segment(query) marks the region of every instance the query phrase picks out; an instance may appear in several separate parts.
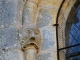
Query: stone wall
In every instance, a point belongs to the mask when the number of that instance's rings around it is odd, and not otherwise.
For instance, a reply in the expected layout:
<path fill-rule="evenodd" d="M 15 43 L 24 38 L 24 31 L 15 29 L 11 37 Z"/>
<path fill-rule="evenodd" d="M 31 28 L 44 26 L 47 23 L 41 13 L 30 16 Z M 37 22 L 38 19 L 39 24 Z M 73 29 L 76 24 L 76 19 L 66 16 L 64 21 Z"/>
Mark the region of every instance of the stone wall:
<path fill-rule="evenodd" d="M 55 24 L 56 24 L 56 19 L 59 8 L 63 0 L 40 0 L 42 1 L 38 0 L 27 0 L 29 1 L 23 0 L 25 1 L 21 0 L 0 0 L 0 60 L 24 60 L 24 51 L 23 53 L 22 48 L 20 42 L 19 31 L 22 27 L 31 28 L 38 28 L 40 30 L 41 38 L 41 42 L 39 47 L 39 51 L 37 55 L 38 56 L 37 60 L 57 60 L 57 51 L 56 36 L 56 26 L 52 26 Z M 68 1 L 64 4 L 63 9 L 64 10 L 65 10 L 67 5 L 69 4 L 66 4 L 70 1 L 69 0 L 65 0 Z"/>
<path fill-rule="evenodd" d="M 21 50 L 19 40 L 18 34 L 18 30 L 21 26 L 22 22 L 22 17 L 23 3 L 21 0 L 0 0 L 0 60 L 23 60 L 23 52 Z"/>

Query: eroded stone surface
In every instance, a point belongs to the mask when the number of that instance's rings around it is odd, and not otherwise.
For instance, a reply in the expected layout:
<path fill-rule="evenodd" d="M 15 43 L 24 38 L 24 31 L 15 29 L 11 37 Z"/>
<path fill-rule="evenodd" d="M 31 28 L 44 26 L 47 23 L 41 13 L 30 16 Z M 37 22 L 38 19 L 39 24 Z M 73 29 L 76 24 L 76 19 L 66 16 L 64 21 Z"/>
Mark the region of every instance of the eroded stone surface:
<path fill-rule="evenodd" d="M 34 28 L 22 27 L 19 31 L 19 35 L 20 41 L 22 48 L 27 46 L 29 44 L 33 43 L 39 47 L 41 43 L 41 41 L 40 30 L 38 28 Z"/>
<path fill-rule="evenodd" d="M 46 50 L 47 49 L 52 48 L 52 47 L 54 43 L 52 40 L 52 38 L 53 34 L 49 31 L 45 30 L 43 32 L 43 37 L 44 35 L 43 39 L 42 48 L 42 50 Z"/>
<path fill-rule="evenodd" d="M 13 49 L 4 50 L 0 50 L 0 60 L 22 60 L 23 58 L 23 54 L 21 50 L 17 48 L 11 48 Z M 20 56 L 20 54 L 21 54 L 21 55 Z"/>
<path fill-rule="evenodd" d="M 42 42 L 41 49 L 43 50 L 47 50 L 51 49 L 54 44 L 54 40 L 53 37 L 54 39 L 53 34 L 54 36 L 53 28 L 51 27 L 45 27 L 47 28 L 43 28 L 41 29 L 43 38 L 42 37 Z"/>
<path fill-rule="evenodd" d="M 0 50 L 0 60 L 4 60 L 4 59 L 3 55 L 4 51 Z"/>
<path fill-rule="evenodd" d="M 6 0 L 3 0 L 1 3 L 2 7 L 1 11 L 2 10 L 1 14 L 3 14 L 1 16 L 0 25 L 4 25 L 13 24 L 11 23 L 15 22 L 16 17 L 16 13 L 18 12 L 16 12 L 17 0 L 16 1 L 16 2 L 15 2 L 11 0 L 12 1 L 8 0 L 10 1 Z"/>
<path fill-rule="evenodd" d="M 18 29 L 12 26 L 13 27 L 11 27 L 0 29 L 0 49 L 6 49 L 11 47 L 14 46 L 20 47 L 19 43 L 18 34 Z"/>
<path fill-rule="evenodd" d="M 40 7 L 38 16 L 37 21 L 37 25 L 35 25 L 39 28 L 40 28 L 53 25 L 54 23 L 55 25 L 56 20 L 55 22 L 56 16 L 58 14 L 56 14 L 58 10 L 59 9 L 51 7 L 47 7 L 43 8 L 45 7 Z"/>
<path fill-rule="evenodd" d="M 17 25 L 20 25 L 23 22 L 21 21 L 21 17 L 17 17 L 22 15 L 21 13 L 22 13 L 21 9 L 20 10 L 18 9 L 18 4 L 20 4 L 18 3 L 18 0 L 2 0 L 2 1 L 0 1 L 0 28 L 3 25 L 3 26 L 15 25 L 17 23 Z M 19 7 L 22 8 L 22 7 Z M 19 18 L 17 19 L 17 18 Z M 19 2 L 20 2 L 20 1 Z M 20 14 L 21 14 L 21 15 Z M 19 20 L 18 20 L 19 19 Z"/>
<path fill-rule="evenodd" d="M 42 27 L 47 26 L 50 22 L 52 18 L 50 14 L 49 10 L 45 9 L 40 9 L 38 19 L 37 23 L 37 27 L 41 28 Z"/>
<path fill-rule="evenodd" d="M 36 24 L 36 22 L 37 18 L 36 20 L 37 16 L 37 9 L 38 9 L 36 4 L 32 2 L 28 1 L 27 1 L 24 6 L 23 12 L 23 16 L 22 21 L 23 19 L 23 25 L 30 26 L 35 26 Z"/>
<path fill-rule="evenodd" d="M 40 55 L 39 54 L 38 59 L 41 60 L 53 60 L 51 57 L 50 53 L 45 53 Z"/>

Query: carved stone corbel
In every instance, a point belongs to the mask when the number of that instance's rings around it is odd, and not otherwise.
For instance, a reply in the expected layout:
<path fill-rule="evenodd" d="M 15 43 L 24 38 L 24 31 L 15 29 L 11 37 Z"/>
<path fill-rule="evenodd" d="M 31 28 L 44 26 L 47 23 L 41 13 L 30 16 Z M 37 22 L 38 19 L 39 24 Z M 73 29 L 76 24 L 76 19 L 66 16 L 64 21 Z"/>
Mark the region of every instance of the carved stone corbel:
<path fill-rule="evenodd" d="M 41 42 L 40 30 L 37 28 L 32 28 L 22 27 L 19 32 L 20 41 L 22 49 L 25 50 L 25 49 L 28 45 L 32 45 L 37 49 L 39 49 Z"/>
<path fill-rule="evenodd" d="M 19 35 L 21 47 L 24 52 L 25 56 L 25 60 L 32 60 L 36 60 L 37 54 L 39 50 L 41 42 L 40 30 L 37 28 L 32 28 L 22 27 L 19 31 Z M 31 57 L 31 58 L 30 59 L 30 57 Z M 33 58 L 34 56 L 34 59 Z"/>

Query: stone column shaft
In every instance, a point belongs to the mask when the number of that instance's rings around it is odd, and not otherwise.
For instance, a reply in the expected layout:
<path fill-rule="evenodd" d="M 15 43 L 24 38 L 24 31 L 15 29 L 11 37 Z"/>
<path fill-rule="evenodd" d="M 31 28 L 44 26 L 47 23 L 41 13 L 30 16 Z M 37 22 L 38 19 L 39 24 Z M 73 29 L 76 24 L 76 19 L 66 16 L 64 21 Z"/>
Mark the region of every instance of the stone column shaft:
<path fill-rule="evenodd" d="M 23 11 L 23 25 L 25 25 L 29 27 L 30 26 L 36 26 L 37 17 L 38 11 L 38 7 L 40 0 L 29 0 L 25 3 Z"/>
<path fill-rule="evenodd" d="M 25 51 L 25 60 L 37 60 L 37 51 L 35 47 L 33 46 L 29 46 L 31 47 L 27 47 Z"/>

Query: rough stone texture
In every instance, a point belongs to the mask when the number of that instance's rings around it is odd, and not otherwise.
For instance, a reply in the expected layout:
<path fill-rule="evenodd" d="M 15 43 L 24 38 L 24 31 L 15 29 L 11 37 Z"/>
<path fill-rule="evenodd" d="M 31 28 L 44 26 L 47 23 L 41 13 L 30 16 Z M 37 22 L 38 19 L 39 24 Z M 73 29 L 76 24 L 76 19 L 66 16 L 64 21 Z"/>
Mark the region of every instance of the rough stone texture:
<path fill-rule="evenodd" d="M 18 34 L 18 29 L 13 26 L 11 27 L 0 29 L 0 49 L 5 49 L 15 46 L 20 47 L 19 42 L 19 40 L 18 37 L 19 39 Z"/>
<path fill-rule="evenodd" d="M 3 55 L 4 51 L 0 50 L 0 60 L 4 60 L 4 59 Z"/>
<path fill-rule="evenodd" d="M 46 26 L 51 25 L 55 23 L 55 20 L 53 19 L 56 19 L 56 14 L 58 9 L 50 7 L 46 8 L 42 7 L 39 9 L 38 19 L 37 20 L 37 25 L 35 25 L 39 28 L 45 27 Z M 53 23 L 52 24 L 52 22 L 53 22 Z"/>
<path fill-rule="evenodd" d="M 39 12 L 40 12 L 38 17 L 37 26 L 38 27 L 40 28 L 41 27 L 47 26 L 50 22 L 52 18 L 52 15 L 51 17 L 50 13 L 48 9 L 40 9 Z"/>
<path fill-rule="evenodd" d="M 3 50 L 5 51 L 0 50 L 0 60 L 23 60 L 23 52 L 19 49 L 13 48 L 15 49 L 11 48 L 13 49 Z"/>
<path fill-rule="evenodd" d="M 36 22 L 37 18 L 36 20 L 37 14 L 37 9 L 38 9 L 36 4 L 32 2 L 29 2 L 29 1 L 25 3 L 23 11 L 23 25 L 25 25 L 29 27 L 30 26 L 35 26 L 36 24 Z"/>
<path fill-rule="evenodd" d="M 54 36 L 54 31 L 53 27 L 44 27 L 46 28 L 42 28 L 41 31 L 42 35 L 41 36 L 43 37 L 42 40 L 41 50 L 48 50 L 52 48 L 55 42 L 54 43 L 54 38 L 56 38 L 52 36 Z"/>
<path fill-rule="evenodd" d="M 41 0 L 41 2 L 39 6 L 39 12 L 37 22 L 37 27 L 41 28 L 46 26 L 50 26 L 56 23 L 56 18 L 59 7 L 62 1 L 63 0 L 56 0 L 58 1 L 54 0 Z"/>
<path fill-rule="evenodd" d="M 16 14 L 17 13 L 16 10 L 17 12 L 16 8 L 17 4 L 17 0 L 14 1 L 10 0 L 12 1 L 8 0 L 3 0 L 1 3 L 2 7 L 1 11 L 2 9 L 2 14 L 1 12 L 2 15 L 1 16 L 0 25 L 6 25 L 11 24 L 15 22 Z M 15 1 L 16 1 L 16 2 L 15 3 Z"/>
<path fill-rule="evenodd" d="M 22 56 L 23 57 L 22 51 L 21 53 L 20 49 L 17 48 L 20 48 L 20 46 L 18 34 L 18 30 L 22 24 L 22 16 L 23 2 L 22 0 L 0 0 L 0 60 L 23 60 Z"/>
<path fill-rule="evenodd" d="M 22 27 L 22 22 L 24 22 L 26 24 L 24 21 L 21 21 L 25 19 L 27 22 L 28 28 L 30 24 L 31 26 L 32 24 L 32 26 L 36 24 L 38 25 L 36 26 L 39 27 L 41 31 L 41 36 L 42 38 L 41 43 L 42 41 L 41 45 L 38 58 L 40 59 L 38 60 L 57 60 L 57 52 L 56 37 L 56 30 L 55 26 L 51 26 L 54 24 L 56 24 L 56 18 L 58 10 L 58 7 L 59 9 L 61 2 L 64 0 L 42 0 L 40 1 L 42 2 L 38 2 L 41 0 L 38 1 L 39 0 L 31 0 L 27 1 L 30 3 L 27 3 L 27 9 L 26 8 L 24 13 L 26 14 L 23 14 L 22 12 L 23 8 L 23 4 L 25 3 L 21 2 L 24 0 L 0 0 L 0 60 L 23 60 L 22 55 L 23 55 L 21 51 L 18 49 L 17 48 L 21 46 L 19 45 L 18 32 L 18 28 L 15 27 L 18 26 L 19 26 L 19 29 L 21 25 Z M 66 0 L 66 1 L 62 9 L 63 10 L 65 11 L 68 5 L 69 0 Z M 38 16 L 37 15 L 38 7 L 39 9 Z M 39 8 L 38 6 L 37 7 L 38 3 L 40 3 Z M 25 17 L 26 18 L 22 19 L 22 13 L 24 18 Z M 16 49 L 13 49 L 13 47 L 17 47 Z M 70 12 L 68 11 L 64 13 Z M 70 0 L 72 1 L 74 1 L 72 0 Z M 27 10 L 27 12 L 25 11 Z M 28 22 L 29 20 L 29 24 Z M 75 1 L 77 0 L 74 0 Z M 65 15 L 66 17 L 66 14 Z M 37 20 L 37 23 L 36 22 Z"/>
<path fill-rule="evenodd" d="M 32 28 L 28 27 L 30 28 L 26 27 L 22 27 L 19 31 L 19 35 L 20 39 L 19 37 L 20 41 L 22 48 L 23 48 L 32 43 L 38 46 L 39 48 L 41 44 L 41 37 L 39 28 Z"/>
<path fill-rule="evenodd" d="M 42 40 L 41 38 L 41 46 L 40 50 L 39 55 L 45 54 L 46 55 L 48 53 L 50 53 L 50 58 L 47 57 L 48 60 L 50 59 L 51 60 L 57 60 L 57 55 L 56 51 L 57 53 L 57 49 L 56 45 L 57 47 L 56 42 L 56 35 L 55 37 L 56 32 L 54 31 L 56 31 L 55 27 L 51 26 L 45 26 L 47 27 L 40 28 Z M 44 60 L 46 60 L 46 58 L 44 58 Z M 43 57 L 41 58 L 43 59 Z M 54 47 L 54 48 L 53 49 L 53 47 Z"/>
<path fill-rule="evenodd" d="M 22 25 L 22 17 L 24 4 L 23 0 L 18 0 L 18 3 L 16 7 L 17 7 L 17 11 L 16 20 L 16 24 L 13 25 L 16 25 L 19 29 Z"/>
<path fill-rule="evenodd" d="M 38 59 L 41 60 L 53 60 L 51 57 L 50 53 L 45 53 L 40 55 L 39 54 Z"/>
<path fill-rule="evenodd" d="M 2 1 L 0 1 L 0 14 L 1 16 L 0 16 L 0 26 L 9 26 L 9 25 L 15 25 L 15 24 L 18 24 L 15 26 L 20 25 L 22 23 L 21 20 L 20 20 L 21 18 L 19 18 L 18 16 L 21 16 L 20 14 L 22 14 L 20 13 L 21 12 L 21 9 L 19 11 L 18 8 L 19 7 L 18 4 L 19 4 L 19 1 L 18 0 L 2 0 Z M 22 8 L 22 7 L 21 8 Z M 18 13 L 19 12 L 19 13 Z M 17 18 L 18 18 L 18 19 Z M 19 19 L 19 20 L 18 19 Z"/>

